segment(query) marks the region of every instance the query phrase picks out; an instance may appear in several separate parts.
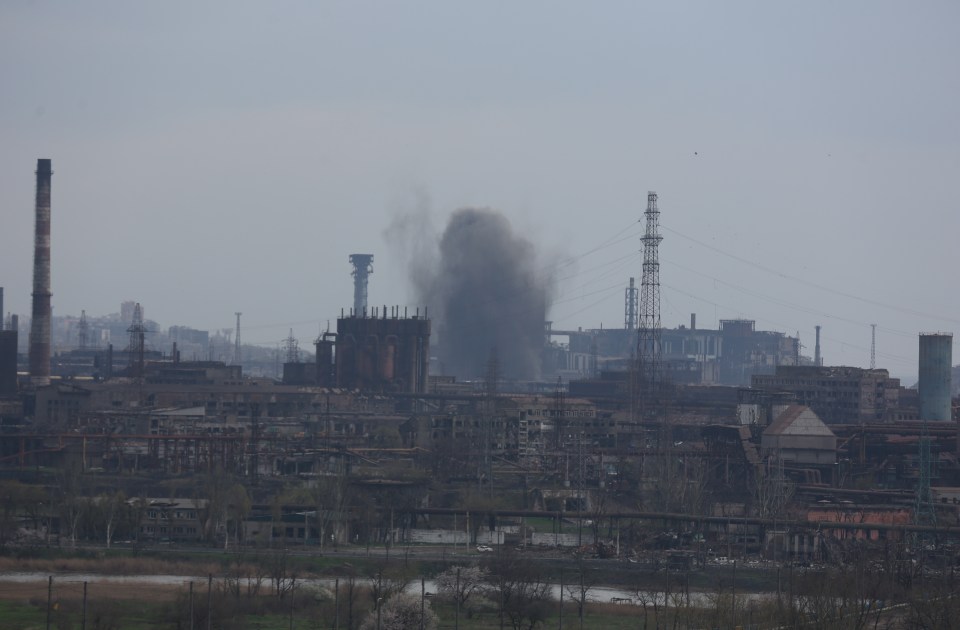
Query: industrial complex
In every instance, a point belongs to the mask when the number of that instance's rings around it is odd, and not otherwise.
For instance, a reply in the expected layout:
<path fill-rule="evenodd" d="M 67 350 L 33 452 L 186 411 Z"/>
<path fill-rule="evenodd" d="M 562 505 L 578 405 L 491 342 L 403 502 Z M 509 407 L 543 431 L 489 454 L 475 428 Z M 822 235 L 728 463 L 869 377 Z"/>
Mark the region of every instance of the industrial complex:
<path fill-rule="evenodd" d="M 453 307 L 425 303 L 418 307 L 379 305 L 369 301 L 373 254 L 345 254 L 344 274 L 353 274 L 353 304 L 303 353 L 292 334 L 283 351 L 241 344 L 240 314 L 232 331 L 161 325 L 146 318 L 149 306 L 125 301 L 116 315 L 51 315 L 51 159 L 37 161 L 32 312 L 0 317 L 0 469 L 5 479 L 40 486 L 57 500 L 11 508 L 21 519 L 4 531 L 4 545 L 41 530 L 45 540 L 67 541 L 90 535 L 69 513 L 77 499 L 121 491 L 132 516 L 116 530 L 117 539 L 251 545 L 287 543 L 353 545 L 440 542 L 577 549 L 604 558 L 640 560 L 668 550 L 698 567 L 718 554 L 835 563 L 859 540 L 879 559 L 894 544 L 908 545 L 912 561 L 953 566 L 960 558 L 960 446 L 951 333 L 919 333 L 919 383 L 902 383 L 885 369 L 828 365 L 821 359 L 819 329 L 813 358 L 804 355 L 797 335 L 759 329 L 752 319 L 721 320 L 717 329 L 698 327 L 696 314 L 676 329 L 661 326 L 659 198 L 651 191 L 646 208 L 641 277 L 624 277 L 624 325 L 617 328 L 556 330 L 543 311 L 537 370 L 513 371 L 507 339 L 448 374 L 451 336 L 483 336 L 482 323 L 463 331 L 448 322 Z M 250 500 L 243 509 L 213 508 L 222 497 L 206 489 L 217 474 L 239 482 Z M 64 470 L 84 481 L 68 490 L 58 480 Z M 937 536 L 936 547 L 915 542 L 929 533 Z"/>

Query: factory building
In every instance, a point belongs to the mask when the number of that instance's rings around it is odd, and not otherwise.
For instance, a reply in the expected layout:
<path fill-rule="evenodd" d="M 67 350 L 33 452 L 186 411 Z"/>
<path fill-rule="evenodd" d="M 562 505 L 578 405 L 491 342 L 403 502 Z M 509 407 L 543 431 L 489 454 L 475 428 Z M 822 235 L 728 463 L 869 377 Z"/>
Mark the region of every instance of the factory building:
<path fill-rule="evenodd" d="M 718 329 L 697 329 L 696 316 L 692 313 L 689 325 L 670 329 L 665 328 L 660 331 L 663 370 L 668 381 L 678 384 L 748 386 L 754 374 L 772 374 L 778 366 L 803 363 L 799 353 L 799 339 L 779 332 L 756 330 L 755 320 L 721 320 Z M 552 329 L 548 322 L 544 372 L 569 379 L 596 376 L 605 370 L 628 370 L 630 358 L 636 354 L 637 337 L 635 329 L 606 329 L 565 331 Z M 552 337 L 567 336 L 567 344 L 551 342 Z"/>
<path fill-rule="evenodd" d="M 783 463 L 798 466 L 825 466 L 827 471 L 837 462 L 837 437 L 810 408 L 799 405 L 791 405 L 781 412 L 770 426 L 763 431 L 761 442 L 761 455 L 765 457 L 773 457 Z"/>
<path fill-rule="evenodd" d="M 397 307 L 391 308 L 383 307 L 382 312 L 377 308 L 372 309 L 369 316 L 357 313 L 338 319 L 334 361 L 338 387 L 378 392 L 422 393 L 427 392 L 429 360 L 430 321 L 418 313 L 409 317 Z M 327 374 L 327 365 L 320 365 L 317 374 Z M 318 357 L 330 355 L 318 347 Z"/>
<path fill-rule="evenodd" d="M 891 378 L 887 370 L 837 366 L 778 366 L 772 375 L 759 374 L 752 377 L 752 387 L 760 390 L 792 394 L 798 404 L 808 406 L 827 424 L 860 423 L 872 423 L 884 420 L 899 408 L 900 379 Z"/>

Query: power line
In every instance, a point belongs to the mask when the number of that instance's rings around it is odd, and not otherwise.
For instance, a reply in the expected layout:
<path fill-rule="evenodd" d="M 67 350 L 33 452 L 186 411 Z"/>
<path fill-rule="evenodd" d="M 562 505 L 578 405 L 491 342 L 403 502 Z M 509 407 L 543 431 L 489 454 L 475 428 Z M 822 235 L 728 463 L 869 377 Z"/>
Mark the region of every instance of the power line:
<path fill-rule="evenodd" d="M 906 314 L 940 320 L 947 322 L 960 324 L 960 319 L 956 319 L 928 313 L 895 305 L 837 290 L 772 268 L 768 265 L 761 264 L 722 250 L 716 247 L 680 232 L 664 226 L 663 229 L 712 251 L 775 276 L 793 281 L 839 296 L 859 301 L 868 304 L 897 311 Z"/>

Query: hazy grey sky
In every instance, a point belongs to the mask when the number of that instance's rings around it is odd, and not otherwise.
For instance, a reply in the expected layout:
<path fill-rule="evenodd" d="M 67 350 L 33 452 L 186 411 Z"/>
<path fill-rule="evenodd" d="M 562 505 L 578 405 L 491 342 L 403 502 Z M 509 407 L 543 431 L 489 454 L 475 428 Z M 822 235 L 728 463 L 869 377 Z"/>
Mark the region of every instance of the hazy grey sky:
<path fill-rule="evenodd" d="M 824 325 L 823 353 L 828 364 L 868 365 L 871 321 L 878 324 L 878 364 L 909 380 L 915 378 L 918 330 L 960 331 L 960 294 L 955 288 L 960 162 L 960 4 L 953 2 L 450 2 L 7 2 L 0 4 L 0 184 L 2 208 L 0 286 L 6 287 L 6 310 L 29 314 L 35 162 L 40 156 L 53 159 L 53 301 L 55 314 L 106 314 L 133 298 L 162 326 L 231 327 L 234 311 L 244 311 L 244 341 L 276 344 L 292 325 L 303 345 L 353 301 L 348 254 L 375 253 L 371 303 L 411 304 L 405 272 L 383 235 L 396 213 L 428 206 L 440 227 L 451 210 L 465 205 L 497 207 L 544 253 L 576 258 L 560 270 L 559 297 L 550 314 L 558 327 L 621 327 L 626 280 L 640 276 L 639 233 L 648 189 L 659 192 L 665 238 L 661 247 L 664 325 L 675 326 L 697 311 L 700 327 L 734 316 L 756 319 L 758 327 L 800 334 L 812 355 L 814 324 Z"/>

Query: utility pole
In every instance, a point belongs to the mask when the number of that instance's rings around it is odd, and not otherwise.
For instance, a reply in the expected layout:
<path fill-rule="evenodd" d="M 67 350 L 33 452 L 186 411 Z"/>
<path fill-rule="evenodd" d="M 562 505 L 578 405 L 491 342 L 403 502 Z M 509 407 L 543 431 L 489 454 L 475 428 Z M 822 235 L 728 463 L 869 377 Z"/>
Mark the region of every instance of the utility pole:
<path fill-rule="evenodd" d="M 48 580 L 48 591 L 46 615 L 46 630 L 50 630 L 51 620 L 52 596 L 52 591 L 53 577 L 49 575 Z"/>

